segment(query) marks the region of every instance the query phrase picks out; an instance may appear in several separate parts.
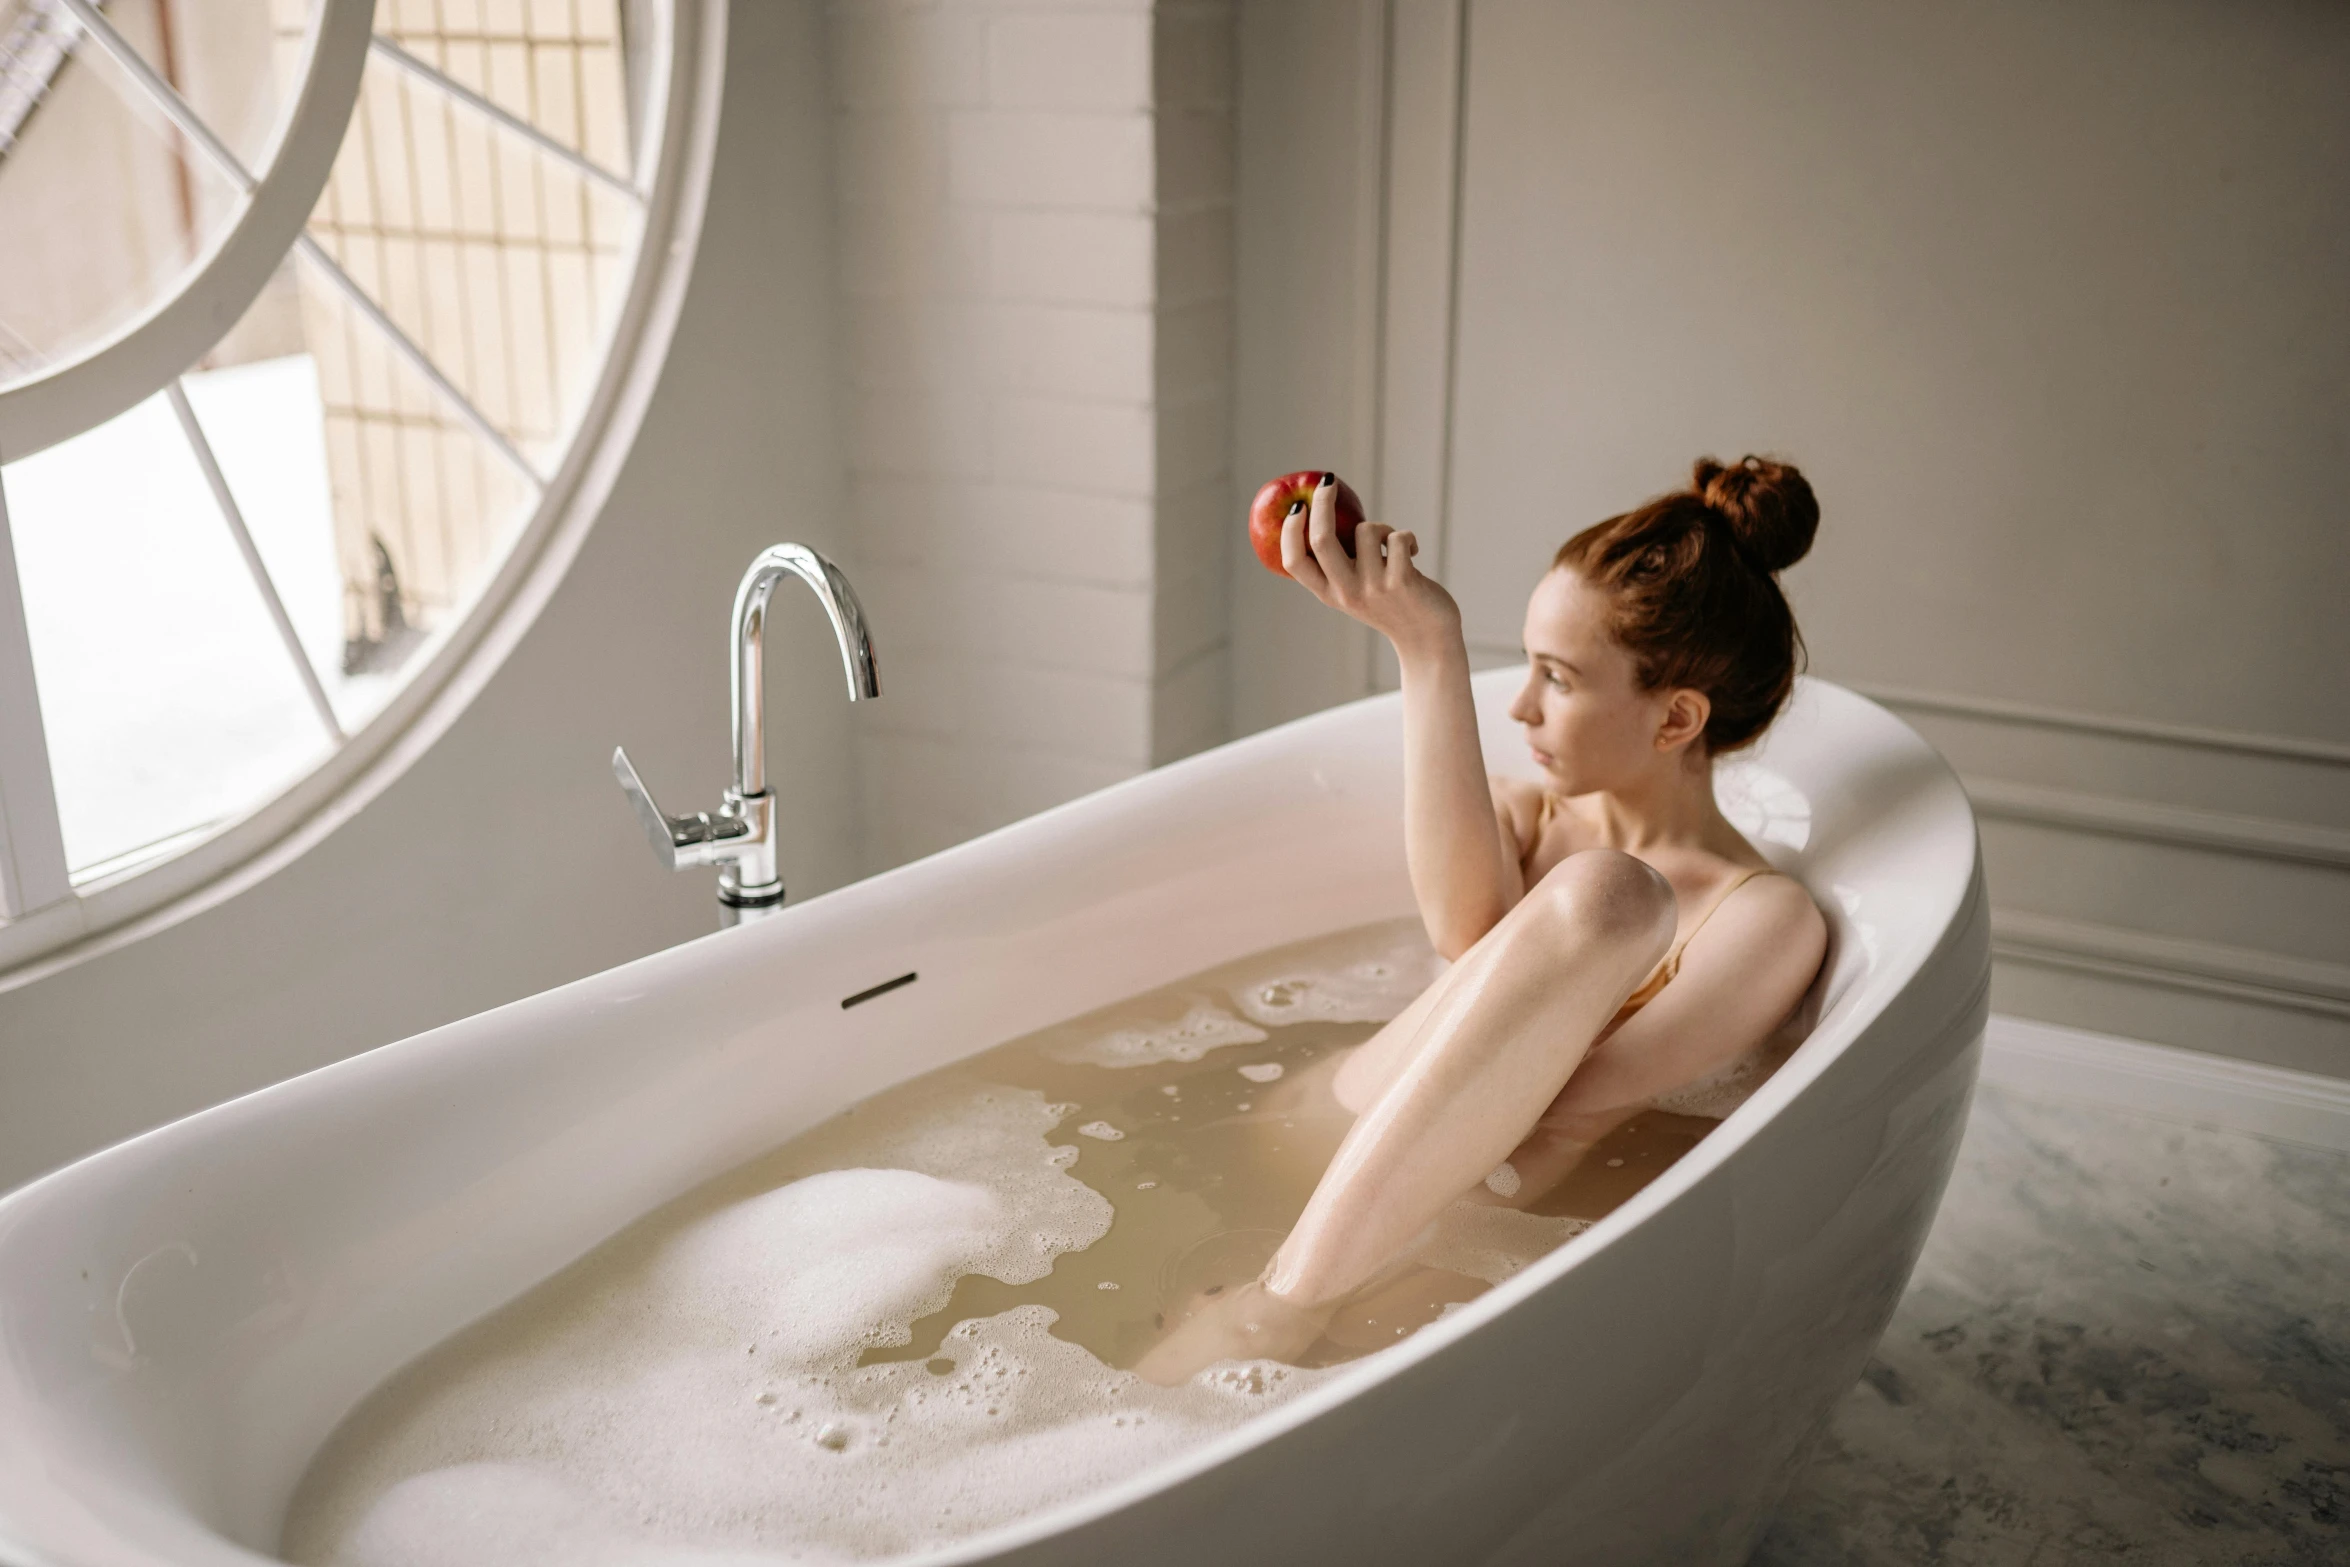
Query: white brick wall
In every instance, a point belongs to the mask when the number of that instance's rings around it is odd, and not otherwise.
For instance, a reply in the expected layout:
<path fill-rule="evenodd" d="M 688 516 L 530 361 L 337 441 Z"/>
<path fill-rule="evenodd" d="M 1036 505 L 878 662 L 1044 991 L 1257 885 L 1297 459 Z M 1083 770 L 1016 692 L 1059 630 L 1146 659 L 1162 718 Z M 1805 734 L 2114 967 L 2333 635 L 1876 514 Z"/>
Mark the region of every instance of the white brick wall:
<path fill-rule="evenodd" d="M 861 717 L 870 867 L 898 863 L 1222 739 L 1227 727 L 1226 605 L 1231 381 L 1233 12 L 1228 0 L 835 0 L 828 13 L 840 243 L 845 426 L 856 548 L 852 571 L 874 620 L 887 698 Z"/>
<path fill-rule="evenodd" d="M 1154 371 L 1159 488 L 1154 560 L 1153 761 L 1169 760 L 1218 742 L 1229 733 L 1228 557 L 1241 535 L 1241 519 L 1231 511 L 1232 355 L 1234 263 L 1236 20 L 1230 5 L 1201 0 L 1162 0 L 1154 15 L 1156 361 Z"/>
<path fill-rule="evenodd" d="M 1059 212 L 1008 212 L 992 215 L 988 256 L 989 282 L 997 297 L 1013 300 L 1146 308 L 1154 301 L 1154 219 L 1141 213 L 1114 216 Z"/>

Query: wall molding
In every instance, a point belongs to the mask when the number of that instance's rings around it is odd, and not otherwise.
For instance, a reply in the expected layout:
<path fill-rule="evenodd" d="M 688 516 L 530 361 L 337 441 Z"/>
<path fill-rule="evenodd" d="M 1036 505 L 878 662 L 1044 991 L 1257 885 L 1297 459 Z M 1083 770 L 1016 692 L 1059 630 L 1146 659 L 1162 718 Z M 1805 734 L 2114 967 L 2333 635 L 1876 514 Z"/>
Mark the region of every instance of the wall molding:
<path fill-rule="evenodd" d="M 1987 1027 L 1981 1077 L 1984 1084 L 2028 1097 L 2085 1104 L 2350 1153 L 2350 1081 L 1995 1014 Z"/>
<path fill-rule="evenodd" d="M 2350 1020 L 2350 965 L 2298 957 L 1994 907 L 1992 916 L 1994 957 Z"/>
<path fill-rule="evenodd" d="M 1944 717 L 2044 733 L 2060 775 L 2076 770 L 2059 760 L 2116 740 L 2150 748 L 2143 761 L 2104 766 L 2103 789 L 2084 789 L 1966 771 L 1961 777 L 1986 831 L 2008 825 L 2216 856 L 2242 868 L 2275 867 L 2267 896 L 2306 900 L 2313 920 L 2336 904 L 2313 883 L 2283 868 L 2302 867 L 2334 875 L 2350 869 L 2350 828 L 2331 823 L 2135 797 L 2139 782 L 2157 786 L 2196 751 L 2213 758 L 2195 774 L 2230 795 L 2237 768 L 2318 768 L 2297 787 L 2302 802 L 2315 811 L 2333 787 L 2332 770 L 2350 764 L 2350 745 L 2302 737 L 2209 728 L 2079 712 L 1949 692 L 1857 683 L 1855 688 L 1905 715 Z M 2350 963 L 2227 943 L 2225 926 L 2196 937 L 2161 934 L 2069 916 L 2072 888 L 2010 853 L 2006 865 L 2021 885 L 1994 889 L 1994 953 L 2004 963 L 2234 1004 L 2246 1039 L 2289 1037 L 2310 1020 L 2350 1024 Z M 2206 870 L 2173 859 L 2162 870 L 2192 900 Z M 2210 767 L 2232 757 L 2232 766 L 2214 775 Z M 2006 897 L 2020 897 L 2031 909 L 2009 906 Z"/>
<path fill-rule="evenodd" d="M 2350 767 L 2350 744 L 2250 731 L 2237 731 L 2069 711 L 1994 698 L 1856 682 L 1851 688 L 1889 707 L 2125 739 L 2338 767 Z"/>
<path fill-rule="evenodd" d="M 1979 814 L 1985 818 L 2089 832 L 2172 846 L 2220 851 L 2335 869 L 2350 868 L 2350 830 L 2235 813 L 2133 800 L 2081 791 L 1968 775 L 1961 779 Z"/>

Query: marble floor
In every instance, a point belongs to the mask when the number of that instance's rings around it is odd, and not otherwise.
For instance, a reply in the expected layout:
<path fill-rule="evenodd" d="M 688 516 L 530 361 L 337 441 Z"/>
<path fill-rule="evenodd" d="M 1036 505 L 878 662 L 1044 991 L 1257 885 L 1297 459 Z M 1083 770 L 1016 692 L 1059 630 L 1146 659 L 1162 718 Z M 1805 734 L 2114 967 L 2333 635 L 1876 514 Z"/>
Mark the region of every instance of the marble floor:
<path fill-rule="evenodd" d="M 1755 1567 L 2026 1567 L 2095 1564 L 2350 1564 L 2350 1156 L 2091 1108 L 2044 1103 L 1986 1087 L 1979 1096 L 1945 1206 L 1905 1299 L 1863 1381 L 1847 1398 L 1754 1559 Z"/>

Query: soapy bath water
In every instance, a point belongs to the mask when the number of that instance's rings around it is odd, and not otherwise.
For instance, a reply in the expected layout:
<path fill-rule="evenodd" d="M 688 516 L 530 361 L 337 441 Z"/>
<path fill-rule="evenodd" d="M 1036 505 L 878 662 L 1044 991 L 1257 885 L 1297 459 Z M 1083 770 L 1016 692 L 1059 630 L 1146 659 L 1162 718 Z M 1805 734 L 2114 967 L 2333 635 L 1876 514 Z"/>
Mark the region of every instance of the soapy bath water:
<path fill-rule="evenodd" d="M 1386 1346 L 1528 1264 L 1646 1185 L 1715 1123 L 1653 1110 L 1635 1118 L 1526 1209 L 1456 1204 L 1402 1283 L 1347 1305 L 1296 1367 L 1260 1362 L 1214 1368 L 1180 1389 L 1155 1388 L 1126 1371 L 1186 1304 L 1254 1278 L 1297 1216 L 1350 1120 L 1328 1095 L 1332 1058 L 1402 1009 L 1441 969 L 1413 921 L 1397 921 L 1258 955 L 990 1050 L 880 1094 L 666 1207 L 406 1369 L 364 1402 L 315 1459 L 290 1512 L 281 1551 L 309 1567 L 634 1567 L 641 1563 L 861 1560 L 920 1549 L 1006 1523 L 1129 1475 L 1296 1395 L 1339 1363 Z"/>

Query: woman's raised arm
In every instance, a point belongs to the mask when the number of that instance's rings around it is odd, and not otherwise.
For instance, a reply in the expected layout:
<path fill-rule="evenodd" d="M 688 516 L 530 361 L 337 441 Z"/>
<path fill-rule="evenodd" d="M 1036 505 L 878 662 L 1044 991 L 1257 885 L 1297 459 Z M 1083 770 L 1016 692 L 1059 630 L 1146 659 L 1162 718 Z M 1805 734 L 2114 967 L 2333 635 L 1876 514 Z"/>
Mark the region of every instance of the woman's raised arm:
<path fill-rule="evenodd" d="M 1524 894 L 1518 847 L 1501 820 L 1483 764 L 1458 607 L 1444 588 L 1417 570 L 1415 536 L 1372 521 L 1357 526 L 1351 558 L 1337 538 L 1335 476 L 1325 476 L 1308 508 L 1294 507 L 1282 528 L 1283 568 L 1324 603 L 1381 632 L 1395 648 L 1401 673 L 1405 728 L 1405 839 L 1413 890 L 1428 936 L 1443 957 L 1457 958 L 1494 926 Z"/>

